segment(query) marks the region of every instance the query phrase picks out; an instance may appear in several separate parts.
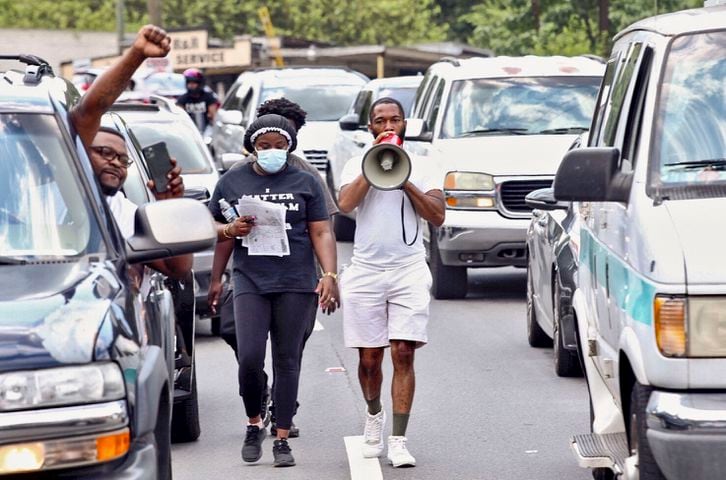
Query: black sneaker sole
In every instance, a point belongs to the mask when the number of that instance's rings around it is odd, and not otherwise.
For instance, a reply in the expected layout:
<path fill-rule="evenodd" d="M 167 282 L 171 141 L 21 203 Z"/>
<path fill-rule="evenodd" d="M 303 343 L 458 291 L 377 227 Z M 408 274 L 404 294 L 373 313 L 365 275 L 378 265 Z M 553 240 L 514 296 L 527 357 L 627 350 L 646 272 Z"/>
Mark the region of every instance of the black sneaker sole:
<path fill-rule="evenodd" d="M 290 460 L 292 461 L 283 461 L 274 463 L 273 467 L 277 468 L 292 467 L 296 465 L 295 460 Z"/>

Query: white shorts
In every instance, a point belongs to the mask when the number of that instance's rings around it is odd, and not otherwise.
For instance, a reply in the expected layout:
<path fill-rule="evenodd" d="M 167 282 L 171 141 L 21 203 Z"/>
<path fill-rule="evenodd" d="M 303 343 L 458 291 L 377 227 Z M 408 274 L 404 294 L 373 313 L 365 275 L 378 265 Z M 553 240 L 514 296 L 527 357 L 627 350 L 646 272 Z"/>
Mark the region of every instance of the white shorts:
<path fill-rule="evenodd" d="M 345 346 L 355 348 L 377 348 L 390 346 L 390 340 L 407 340 L 417 342 L 417 348 L 427 343 L 427 327 L 429 316 L 430 292 L 432 277 L 427 265 L 424 261 L 400 268 L 386 271 L 376 270 L 353 264 L 342 273 L 341 280 L 341 297 L 343 312 Z"/>

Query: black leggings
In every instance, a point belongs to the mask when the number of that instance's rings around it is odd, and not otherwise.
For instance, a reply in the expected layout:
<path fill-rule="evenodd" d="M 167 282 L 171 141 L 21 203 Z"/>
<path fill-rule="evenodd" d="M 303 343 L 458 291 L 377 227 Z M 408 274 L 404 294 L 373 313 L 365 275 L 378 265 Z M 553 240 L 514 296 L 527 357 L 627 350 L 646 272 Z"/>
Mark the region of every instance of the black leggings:
<path fill-rule="evenodd" d="M 240 394 L 243 399 L 247 416 L 251 418 L 260 414 L 262 399 L 266 384 L 264 373 L 264 364 L 268 332 L 271 340 L 275 385 L 273 396 L 277 428 L 286 430 L 290 428 L 297 398 L 301 362 L 304 345 L 313 330 L 317 306 L 317 295 L 313 293 L 276 293 L 263 295 L 251 294 L 241 294 L 234 297 L 234 306 L 238 353 Z"/>

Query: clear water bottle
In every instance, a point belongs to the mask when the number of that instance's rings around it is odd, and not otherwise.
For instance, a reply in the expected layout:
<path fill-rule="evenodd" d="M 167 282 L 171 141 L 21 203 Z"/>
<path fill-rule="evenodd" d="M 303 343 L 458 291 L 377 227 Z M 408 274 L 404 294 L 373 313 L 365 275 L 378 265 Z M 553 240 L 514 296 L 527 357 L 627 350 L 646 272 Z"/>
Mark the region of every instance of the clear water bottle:
<path fill-rule="evenodd" d="M 228 223 L 233 222 L 239 216 L 236 210 L 226 199 L 223 198 L 219 200 L 219 204 L 222 214 Z"/>

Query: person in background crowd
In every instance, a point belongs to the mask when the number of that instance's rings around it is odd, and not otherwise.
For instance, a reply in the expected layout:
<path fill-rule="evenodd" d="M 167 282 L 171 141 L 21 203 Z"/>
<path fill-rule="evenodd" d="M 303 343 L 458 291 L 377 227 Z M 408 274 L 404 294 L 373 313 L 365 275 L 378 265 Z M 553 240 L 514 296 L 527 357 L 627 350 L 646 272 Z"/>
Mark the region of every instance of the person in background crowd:
<path fill-rule="evenodd" d="M 216 95 L 204 87 L 205 79 L 203 74 L 199 69 L 193 68 L 189 68 L 183 72 L 186 84 L 187 91 L 177 99 L 177 105 L 184 109 L 191 117 L 200 132 L 204 133 L 207 128 L 212 124 L 220 103 Z"/>
<path fill-rule="evenodd" d="M 261 458 L 266 429 L 260 414 L 265 387 L 264 366 L 267 337 L 271 338 L 275 387 L 273 392 L 277 423 L 276 440 L 273 446 L 274 465 L 279 468 L 296 465 L 288 440 L 297 396 L 303 347 L 313 328 L 318 304 L 325 312 L 332 313 L 340 303 L 337 285 L 337 258 L 335 240 L 330 229 L 329 214 L 325 204 L 325 195 L 318 181 L 310 174 L 289 164 L 289 152 L 295 149 L 297 142 L 295 127 L 280 115 L 264 115 L 255 120 L 245 133 L 245 148 L 257 155 L 254 163 L 238 163 L 220 179 L 209 204 L 210 210 L 218 222 L 218 242 L 234 243 L 234 310 L 238 349 L 240 391 L 248 418 L 242 456 L 244 462 L 256 462 Z M 247 236 L 255 227 L 253 218 L 239 210 L 240 217 L 228 224 L 218 203 L 223 198 L 232 206 L 244 195 L 286 205 L 287 233 L 290 245 L 289 254 L 281 257 L 249 255 L 248 250 L 237 238 Z M 325 272 L 318 278 L 314 256 Z M 214 260 L 223 266 L 229 257 Z"/>
<path fill-rule="evenodd" d="M 214 257 L 216 261 L 213 266 L 208 294 L 208 301 L 213 313 L 219 312 L 221 319 L 221 336 L 233 349 L 237 354 L 237 341 L 234 323 L 233 295 L 231 291 L 223 292 L 222 277 L 227 265 L 221 263 L 222 259 L 230 257 L 233 246 L 233 242 L 220 242 L 216 245 Z M 297 104 L 285 98 L 278 98 L 266 101 L 258 107 L 257 113 L 258 117 L 269 114 L 276 114 L 284 117 L 292 123 L 298 133 L 305 124 L 307 113 Z M 324 180 L 315 167 L 305 160 L 294 154 L 290 153 L 288 157 L 288 164 L 311 173 L 318 181 L 325 194 L 326 206 L 331 217 L 338 213 L 337 205 Z M 272 423 L 270 434 L 276 435 L 276 423 L 274 403 L 268 407 L 270 399 L 267 374 L 264 373 L 266 386 L 261 415 L 265 424 Z M 289 437 L 295 438 L 299 436 L 299 429 L 293 422 L 290 428 Z M 253 163 L 257 160 L 255 154 L 251 153 L 242 161 L 246 163 Z M 295 415 L 300 404 L 296 403 Z"/>
<path fill-rule="evenodd" d="M 342 174 L 339 207 L 345 214 L 357 208 L 354 252 L 350 266 L 341 277 L 345 345 L 359 350 L 359 379 L 367 406 L 363 451 L 364 457 L 379 457 L 384 449 L 383 433 L 386 416 L 381 404 L 382 364 L 385 348 L 390 346 L 394 372 L 392 381 L 393 425 L 392 434 L 388 439 L 388 458 L 394 467 L 415 466 L 415 459 L 407 449 L 406 432 L 415 389 L 414 359 L 415 349 L 427 343 L 427 326 L 429 314 L 431 274 L 427 266 L 422 236 L 417 233 L 422 219 L 438 227 L 444 223 L 445 205 L 442 190 L 443 179 L 435 170 L 411 155 L 412 170 L 409 180 L 398 190 L 385 191 L 372 188 L 361 169 L 362 157 L 353 158 L 346 165 Z M 403 139 L 406 125 L 403 106 L 395 99 L 384 97 L 374 102 L 370 108 L 369 129 L 375 138 L 374 145 L 393 133 Z"/>

